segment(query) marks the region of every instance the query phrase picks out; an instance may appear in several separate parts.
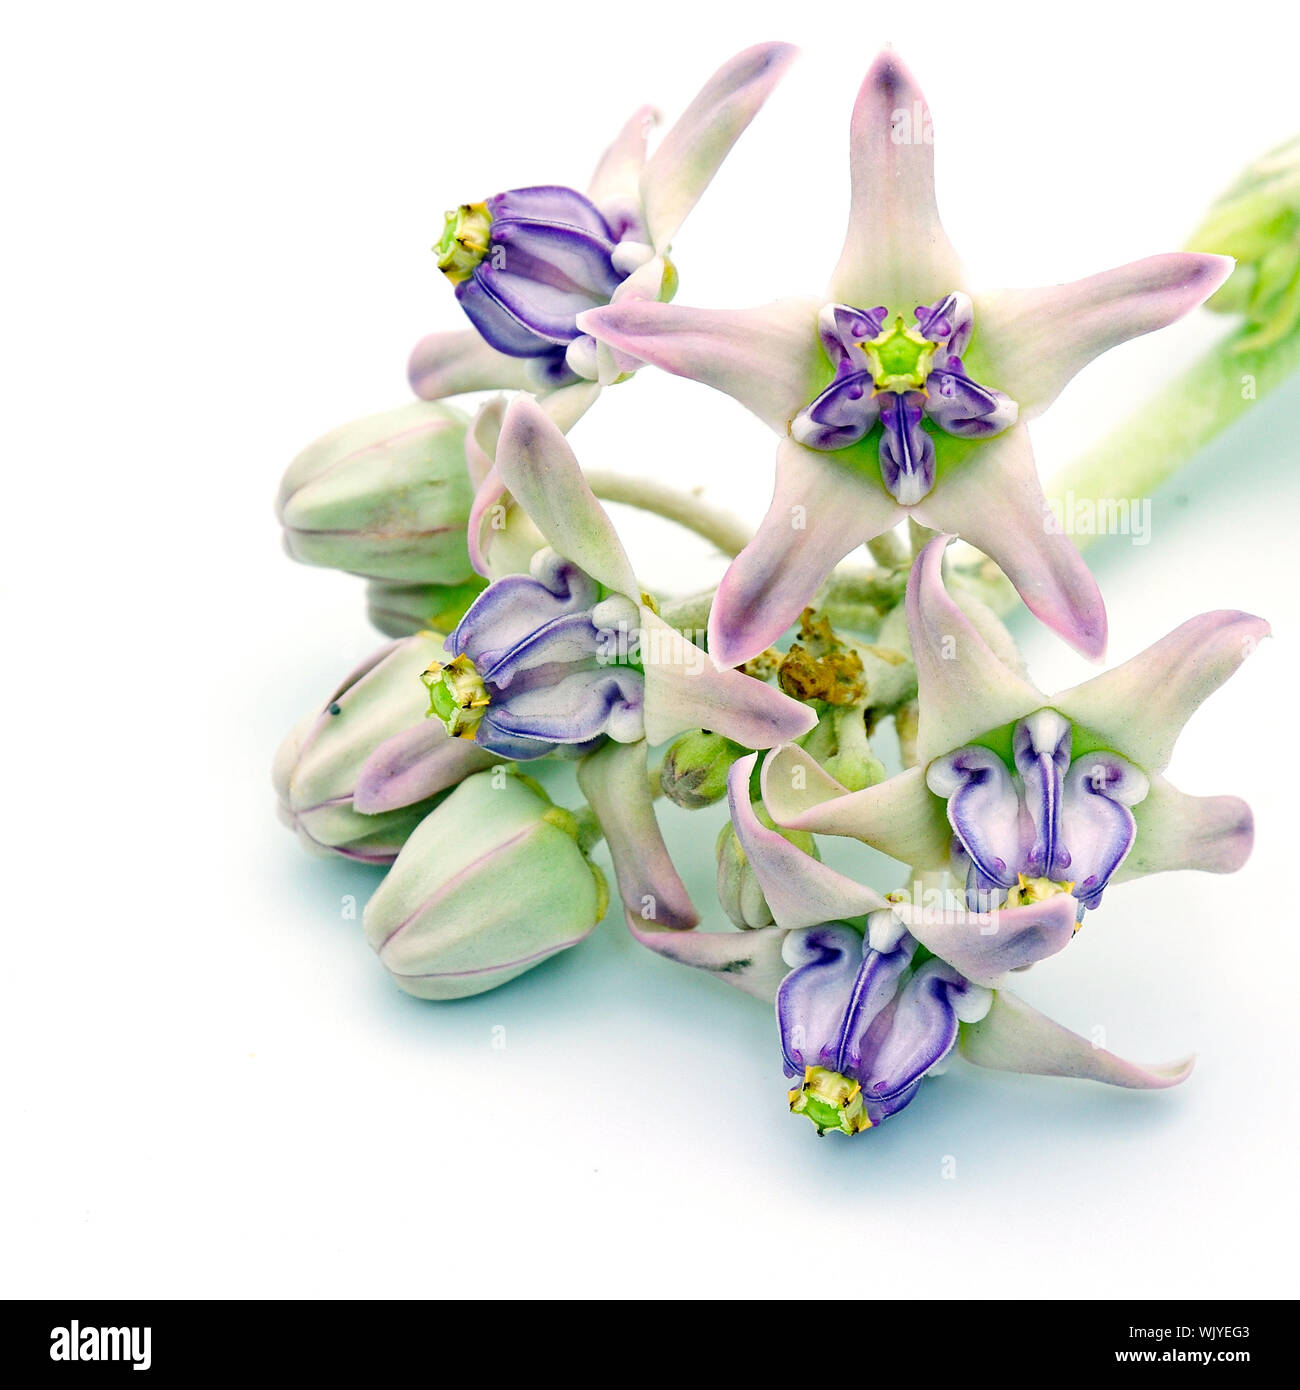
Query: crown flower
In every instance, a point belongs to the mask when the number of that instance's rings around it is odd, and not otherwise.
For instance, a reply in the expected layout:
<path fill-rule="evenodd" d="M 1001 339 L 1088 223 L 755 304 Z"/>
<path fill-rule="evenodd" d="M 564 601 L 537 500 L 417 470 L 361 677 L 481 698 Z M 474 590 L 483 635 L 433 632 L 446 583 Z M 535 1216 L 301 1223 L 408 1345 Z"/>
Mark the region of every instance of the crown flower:
<path fill-rule="evenodd" d="M 866 74 L 850 126 L 851 208 L 847 236 L 824 300 L 790 299 L 753 310 L 711 310 L 646 302 L 621 302 L 580 314 L 579 327 L 610 347 L 721 390 L 758 415 L 779 435 L 776 489 L 765 522 L 721 584 L 711 617 L 709 649 L 721 664 L 738 664 L 765 648 L 793 621 L 840 558 L 909 517 L 936 531 L 958 534 L 994 559 L 1036 615 L 1090 658 L 1104 652 L 1107 623 L 1099 591 L 1069 539 L 1043 525 L 1047 510 L 1024 423 L 1048 406 L 1081 368 L 1108 348 L 1173 322 L 1212 294 L 1232 268 L 1225 257 L 1195 253 L 1159 255 L 1064 286 L 971 295 L 936 208 L 929 112 L 918 85 L 892 52 L 885 51 Z"/>
<path fill-rule="evenodd" d="M 358 665 L 286 737 L 272 767 L 279 817 L 340 875 L 370 880 L 363 934 L 393 983 L 420 1000 L 453 1001 L 504 986 L 536 968 L 559 984 L 582 964 L 553 965 L 607 919 L 612 895 L 634 942 L 605 960 L 678 981 L 709 973 L 767 1007 L 768 1113 L 797 1115 L 816 1136 L 870 1134 L 960 1082 L 960 1059 L 982 1068 L 1150 1091 L 1182 1083 L 1195 1060 L 1131 1063 L 1039 1012 L 1017 991 L 1080 964 L 1077 936 L 1124 925 L 1125 883 L 1169 870 L 1234 873 L 1252 854 L 1253 813 L 1238 796 L 1185 794 L 1166 778 L 1182 727 L 1270 633 L 1266 621 L 1235 609 L 1200 613 L 1123 663 L 1054 694 L 1035 685 L 1004 617 L 1019 606 L 1096 662 L 1108 639 L 1103 596 L 1064 524 L 1076 501 L 1097 514 L 1082 536 L 1131 531 L 1128 498 L 1140 503 L 1145 545 L 1151 493 L 1300 362 L 1300 204 L 1295 140 L 1260 158 L 1216 201 L 1184 252 L 1157 255 L 1065 285 L 985 292 L 969 282 L 937 215 L 931 117 L 916 82 L 888 49 L 869 66 L 849 122 L 850 210 L 843 248 L 822 293 L 734 311 L 678 305 L 673 238 L 795 55 L 789 44 L 761 43 L 726 61 L 655 145 L 653 109 L 635 111 L 582 189 L 552 182 L 461 189 L 433 249 L 463 326 L 423 338 L 408 360 L 415 400 L 333 429 L 300 452 L 285 472 L 276 508 L 290 556 L 364 580 L 371 623 L 394 640 Z M 578 459 L 568 437 L 606 389 L 649 365 L 709 385 L 747 408 L 778 436 L 773 499 L 757 531 L 705 489 Z M 1086 364 L 1113 347 L 1171 324 L 1206 301 L 1239 322 L 1058 475 L 1071 509 L 1044 499 L 1028 428 Z M 651 593 L 602 501 L 683 528 L 718 554 L 718 583 L 689 589 L 675 549 L 653 555 L 665 585 Z M 713 878 L 707 913 L 686 886 Z M 695 431 L 679 430 L 687 468 Z"/>

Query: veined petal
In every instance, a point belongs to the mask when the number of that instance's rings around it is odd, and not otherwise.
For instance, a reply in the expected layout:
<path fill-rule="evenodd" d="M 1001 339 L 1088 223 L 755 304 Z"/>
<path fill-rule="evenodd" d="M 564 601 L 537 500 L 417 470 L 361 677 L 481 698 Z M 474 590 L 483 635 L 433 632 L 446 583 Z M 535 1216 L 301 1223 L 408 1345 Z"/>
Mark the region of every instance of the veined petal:
<path fill-rule="evenodd" d="M 916 767 L 859 792 L 848 793 L 822 770 L 811 756 L 793 744 L 776 750 L 764 763 L 761 783 L 764 803 L 776 823 L 787 828 L 847 836 L 860 840 L 905 864 L 923 868 L 938 868 L 947 866 L 951 833 L 942 800 L 926 789 L 924 768 Z"/>
<path fill-rule="evenodd" d="M 1095 907 L 1106 884 L 1132 848 L 1136 831 L 1132 808 L 1146 796 L 1149 784 L 1145 774 L 1117 754 L 1099 751 L 1081 756 L 1071 767 L 1063 782 L 1059 849 L 1053 861 L 1046 869 L 1032 869 L 1059 881 L 1066 879 L 1074 883 L 1073 895 L 1088 909 Z"/>
<path fill-rule="evenodd" d="M 725 63 L 710 79 L 670 129 L 647 162 L 641 178 L 641 191 L 649 237 L 656 250 L 665 248 L 712 179 L 723 160 L 762 105 L 798 51 L 788 43 L 767 43 L 748 48 Z"/>
<path fill-rule="evenodd" d="M 1004 761 L 990 750 L 975 744 L 933 761 L 925 771 L 927 788 L 946 800 L 948 821 L 987 885 L 995 884 L 1005 889 L 1015 884 L 1025 860 L 1029 827 L 1022 823 L 1020 798 Z"/>
<path fill-rule="evenodd" d="M 906 600 L 909 634 L 918 676 L 919 722 L 917 752 L 922 767 L 938 756 L 962 748 L 976 738 L 1026 715 L 1045 704 L 1045 697 L 996 655 L 945 588 L 942 575 L 943 553 L 951 537 L 939 536 L 929 542 L 915 561 L 909 577 Z"/>
<path fill-rule="evenodd" d="M 1192 1056 L 1174 1062 L 1150 1065 L 1128 1062 L 1045 1017 L 1013 994 L 998 990 L 986 1018 L 963 1029 L 960 1052 L 974 1064 L 998 1070 L 1092 1080 L 1133 1089 L 1162 1089 L 1178 1084 L 1190 1074 L 1195 1060 Z"/>
<path fill-rule="evenodd" d="M 609 848 L 619 890 L 630 922 L 634 917 L 648 931 L 653 926 L 682 929 L 695 925 L 699 917 L 666 849 L 656 817 L 647 774 L 645 744 L 609 743 L 582 760 L 577 769 L 578 785 L 594 811 Z"/>
<path fill-rule="evenodd" d="M 505 395 L 498 395 L 483 403 L 476 412 L 467 431 L 465 446 L 467 472 L 475 489 L 480 489 L 494 466 L 496 450 L 507 401 Z"/>
<path fill-rule="evenodd" d="M 709 651 L 719 666 L 735 666 L 755 655 L 776 640 L 797 617 L 838 561 L 857 546 L 893 527 L 903 514 L 875 477 L 866 476 L 844 461 L 813 452 L 786 438 L 778 448 L 774 494 L 769 510 L 755 537 L 734 560 L 721 581 L 710 614 Z"/>
<path fill-rule="evenodd" d="M 408 379 L 415 394 L 424 400 L 436 400 L 462 393 L 483 390 L 520 390 L 528 388 L 530 381 L 526 360 L 499 352 L 475 331 L 457 331 L 430 334 L 421 340 L 412 351 L 408 365 Z"/>
<path fill-rule="evenodd" d="M 1219 610 L 1189 620 L 1138 655 L 1053 699 L 1053 705 L 1077 723 L 1089 728 L 1148 772 L 1159 772 L 1167 766 L 1178 734 L 1199 705 L 1228 679 L 1271 631 L 1265 620 L 1237 610 Z"/>
<path fill-rule="evenodd" d="M 1100 354 L 1121 343 L 1172 324 L 1210 296 L 1230 274 L 1234 263 L 1229 257 L 1183 252 L 1152 256 L 1072 283 L 1035 289 L 1003 291 L 980 298 L 976 306 L 979 344 L 997 366 L 995 385 L 1019 404 L 1022 420 L 1044 410 L 1078 371 Z"/>
<path fill-rule="evenodd" d="M 919 393 L 900 395 L 889 393 L 880 408 L 882 432 L 879 448 L 879 461 L 883 483 L 893 498 L 902 506 L 914 505 L 929 493 L 934 484 L 936 456 L 932 436 L 921 427 L 924 412 Z"/>
<path fill-rule="evenodd" d="M 453 657 L 465 654 L 487 675 L 498 661 L 557 618 L 587 614 L 599 595 L 593 579 L 575 564 L 551 550 L 541 550 L 534 557 L 531 574 L 515 574 L 499 579 L 477 596 L 446 643 L 447 652 Z"/>
<path fill-rule="evenodd" d="M 1013 754 L 1017 770 L 1022 780 L 1025 804 L 1032 824 L 1032 838 L 1021 866 L 1030 877 L 1046 876 L 1057 881 L 1064 879 L 1068 858 L 1061 849 L 1063 782 L 1069 768 L 1073 730 L 1068 720 L 1053 709 L 1042 709 L 1021 720 L 1013 731 Z M 1115 769 L 1094 762 L 1094 776 L 1105 786 L 1111 785 L 1109 773 Z"/>
<path fill-rule="evenodd" d="M 790 969 L 776 996 L 776 1009 L 786 1073 L 797 1077 L 809 1066 L 823 1066 L 840 1071 L 845 1019 L 859 1001 L 867 1015 L 862 1021 L 863 1030 L 893 995 L 896 977 L 879 981 L 874 990 L 870 980 L 862 981 L 867 999 L 855 1000 L 855 989 L 867 952 L 862 933 L 845 924 L 830 922 L 789 933 L 783 947 L 783 956 Z M 877 953 L 872 953 L 871 965 L 886 959 Z M 906 968 L 907 956 L 900 951 L 901 968 Z"/>
<path fill-rule="evenodd" d="M 361 767 L 352 799 L 354 809 L 365 814 L 378 814 L 414 804 L 454 785 L 471 773 L 491 766 L 496 758 L 470 740 L 451 737 L 436 719 L 425 719 L 419 724 L 399 732 L 380 743 Z"/>
<path fill-rule="evenodd" d="M 707 728 L 748 748 L 767 748 L 808 732 L 817 722 L 816 713 L 808 706 L 789 697 L 775 687 L 737 670 L 716 667 L 709 656 L 644 606 L 641 610 L 640 654 L 646 678 L 646 735 L 651 743 L 659 743 L 689 729 Z"/>
<path fill-rule="evenodd" d="M 540 406 L 527 395 L 514 398 L 503 420 L 496 462 L 501 479 L 554 549 L 613 591 L 636 597 L 640 590 L 613 525 L 585 481 L 579 465 L 563 434 Z"/>
<path fill-rule="evenodd" d="M 774 1003 L 779 988 L 789 969 L 782 956 L 782 947 L 788 932 L 776 926 L 743 931 L 709 932 L 697 930 L 671 930 L 648 923 L 637 913 L 626 913 L 628 929 L 642 945 L 673 961 L 706 971 L 759 999 Z"/>
<path fill-rule="evenodd" d="M 1104 654 L 1107 628 L 1105 610 L 1096 582 L 1072 542 L 1053 521 L 1037 475 L 1027 429 L 1019 424 L 999 436 L 975 445 L 970 456 L 950 469 L 912 511 L 918 521 L 936 531 L 956 533 L 989 556 L 1004 570 L 1028 608 L 1081 653 L 1095 660 Z"/>
<path fill-rule="evenodd" d="M 881 413 L 880 398 L 875 395 L 871 373 L 864 369 L 838 378 L 809 405 L 796 416 L 791 424 L 791 436 L 797 443 L 818 451 L 836 450 L 858 442 L 873 428 Z"/>
<path fill-rule="evenodd" d="M 511 743 L 518 739 L 534 739 L 549 743 L 585 745 L 605 734 L 622 744 L 640 743 L 643 737 L 643 681 L 639 672 L 618 666 L 575 671 L 516 691 L 513 686 L 494 698 L 476 729 L 475 740 L 490 750 L 498 733 Z"/>
<path fill-rule="evenodd" d="M 874 61 L 860 89 L 852 116 L 850 130 L 851 205 L 845 244 L 830 283 L 829 297 L 851 304 L 925 305 L 935 302 L 962 283 L 960 264 L 939 219 L 934 190 L 933 138 L 928 107 L 914 78 L 891 50 L 885 50 Z"/>
<path fill-rule="evenodd" d="M 1148 795 L 1132 809 L 1137 828 L 1134 844 L 1115 876 L 1117 882 L 1174 869 L 1194 869 L 1217 873 L 1233 873 L 1244 865 L 1252 850 L 1254 834 L 1253 816 L 1247 803 L 1234 796 L 1195 796 L 1183 793 L 1159 775 L 1151 777 Z"/>
<path fill-rule="evenodd" d="M 708 310 L 631 298 L 580 314 L 577 327 L 614 349 L 679 376 L 691 378 L 731 396 L 781 435 L 825 381 L 826 360 L 817 335 L 818 301 L 788 299 L 750 310 Z"/>
<path fill-rule="evenodd" d="M 592 201 L 574 189 L 561 185 L 534 185 L 510 190 L 494 195 L 486 201 L 492 220 L 492 236 L 495 241 L 498 224 L 525 221 L 538 221 L 558 224 L 596 236 L 607 242 L 612 240 L 608 225 Z"/>
<path fill-rule="evenodd" d="M 988 991 L 970 983 L 944 961 L 931 959 L 920 966 L 904 984 L 887 1019 L 883 1015 L 880 1022 L 887 1023 L 870 1063 L 871 1085 L 864 1088 L 864 1099 L 869 1108 L 873 1098 L 880 1104 L 882 1118 L 901 1110 L 909 1101 L 917 1083 L 950 1052 L 956 1042 L 960 1017 L 979 1017 L 988 1004 Z"/>
<path fill-rule="evenodd" d="M 767 828 L 758 818 L 749 799 L 749 782 L 758 757 L 754 753 L 733 763 L 728 775 L 728 796 L 733 828 L 759 883 L 777 926 L 800 928 L 857 916 L 890 906 L 881 895 L 828 867 L 778 833 Z"/>
<path fill-rule="evenodd" d="M 1078 913 L 1076 900 L 1069 894 L 1059 894 L 1040 902 L 983 913 L 933 909 L 906 903 L 894 905 L 893 910 L 912 935 L 933 954 L 946 961 L 974 983 L 996 988 L 1007 972 L 1022 969 L 1064 949 L 1073 938 Z"/>
<path fill-rule="evenodd" d="M 635 111 L 599 160 L 587 190 L 588 197 L 600 209 L 616 240 L 631 230 L 642 231 L 639 182 L 646 159 L 647 135 L 660 118 L 660 112 L 646 104 Z"/>

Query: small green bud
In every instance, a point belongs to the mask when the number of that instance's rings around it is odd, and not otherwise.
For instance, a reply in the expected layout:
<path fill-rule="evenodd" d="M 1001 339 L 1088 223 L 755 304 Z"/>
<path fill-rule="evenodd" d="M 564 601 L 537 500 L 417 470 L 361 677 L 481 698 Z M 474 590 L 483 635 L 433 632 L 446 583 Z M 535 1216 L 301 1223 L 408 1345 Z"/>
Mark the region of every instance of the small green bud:
<path fill-rule="evenodd" d="M 437 804 L 438 796 L 428 796 L 402 808 L 366 815 L 354 809 L 353 797 L 363 765 L 385 740 L 422 723 L 424 701 L 418 677 L 431 660 L 445 655 L 440 637 L 426 632 L 400 642 L 354 672 L 320 708 L 307 715 L 284 741 L 274 762 L 273 777 L 281 818 L 311 851 L 377 863 L 390 863 L 420 821 Z"/>
<path fill-rule="evenodd" d="M 724 912 L 738 928 L 754 929 L 772 925 L 774 919 L 761 887 L 732 825 L 729 821 L 721 830 L 716 844 L 717 868 L 717 894 Z M 807 832 L 777 827 L 763 805 L 755 801 L 753 811 L 763 825 L 775 830 L 796 847 L 815 858 L 820 858 L 813 836 Z"/>
<path fill-rule="evenodd" d="M 699 809 L 715 803 L 726 795 L 728 773 L 733 763 L 748 751 L 720 735 L 706 731 L 692 731 L 679 738 L 667 749 L 661 769 L 661 787 L 668 799 L 687 809 Z"/>
<path fill-rule="evenodd" d="M 277 506 L 288 554 L 303 563 L 336 568 L 367 577 L 410 584 L 457 585 L 473 583 L 476 577 L 468 556 L 465 531 L 474 494 L 465 463 L 466 416 L 441 402 L 419 402 L 354 421 L 318 439 L 293 461 L 282 480 Z"/>
<path fill-rule="evenodd" d="M 478 575 L 462 584 L 410 584 L 372 579 L 367 586 L 368 612 L 371 624 L 379 631 L 391 637 L 404 637 L 419 631 L 431 630 L 446 634 L 453 631 L 473 601 L 486 586 L 487 581 Z"/>
<path fill-rule="evenodd" d="M 1189 250 L 1235 257 L 1238 263 L 1232 275 L 1208 302 L 1210 309 L 1244 314 L 1253 330 L 1233 343 L 1235 352 L 1257 350 L 1274 345 L 1300 326 L 1300 137 L 1295 137 L 1251 163 L 1233 185 L 1217 199 L 1206 218 L 1188 242 Z"/>
<path fill-rule="evenodd" d="M 398 985 L 407 992 L 428 999 L 452 999 L 480 993 L 509 980 L 583 939 L 604 915 L 609 899 L 604 880 L 578 845 L 573 814 L 551 804 L 537 784 L 502 767 L 468 776 L 417 828 L 367 906 L 364 917 L 365 934 Z"/>

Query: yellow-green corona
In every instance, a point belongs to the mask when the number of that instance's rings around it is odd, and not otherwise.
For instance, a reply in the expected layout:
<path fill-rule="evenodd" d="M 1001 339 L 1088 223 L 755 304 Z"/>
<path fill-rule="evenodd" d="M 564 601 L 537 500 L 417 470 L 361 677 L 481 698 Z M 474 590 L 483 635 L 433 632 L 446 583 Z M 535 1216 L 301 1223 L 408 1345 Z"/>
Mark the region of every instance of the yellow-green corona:
<path fill-rule="evenodd" d="M 788 1091 L 791 1113 L 806 1115 L 816 1127 L 819 1135 L 829 1132 L 839 1132 L 850 1136 L 872 1127 L 872 1122 L 867 1115 L 863 1104 L 861 1083 L 822 1066 L 807 1066 L 801 1086 Z"/>
<path fill-rule="evenodd" d="M 900 393 L 923 389 L 932 366 L 937 343 L 923 336 L 916 325 L 908 326 L 902 316 L 898 316 L 892 325 L 877 336 L 859 343 L 867 358 L 876 390 Z"/>
<path fill-rule="evenodd" d="M 429 694 L 429 709 L 426 717 L 437 718 L 451 735 L 466 738 L 472 737 L 490 701 L 489 693 L 474 664 L 462 654 L 448 663 L 433 661 L 420 676 Z"/>
<path fill-rule="evenodd" d="M 475 267 L 483 261 L 489 251 L 491 215 L 485 202 L 463 204 L 447 213 L 443 233 L 435 248 L 438 267 L 454 285 L 469 279 Z"/>

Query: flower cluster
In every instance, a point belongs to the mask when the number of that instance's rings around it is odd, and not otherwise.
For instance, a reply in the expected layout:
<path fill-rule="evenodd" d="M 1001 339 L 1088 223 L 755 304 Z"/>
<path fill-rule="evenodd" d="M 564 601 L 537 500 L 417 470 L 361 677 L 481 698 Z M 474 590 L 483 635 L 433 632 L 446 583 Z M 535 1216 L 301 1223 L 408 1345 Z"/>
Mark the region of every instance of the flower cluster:
<path fill-rule="evenodd" d="M 1061 952 L 1132 877 L 1170 870 L 1236 871 L 1251 852 L 1252 815 L 1236 797 L 1185 795 L 1164 777 L 1181 726 L 1268 634 L 1263 620 L 1232 610 L 1196 616 L 1131 660 L 1055 695 L 1035 687 L 996 609 L 1011 596 L 1089 659 L 1103 658 L 1107 617 L 1098 584 L 1046 505 L 1027 426 L 1098 353 L 1174 322 L 1223 286 L 1233 261 L 1198 250 L 1159 255 L 1067 285 L 988 293 L 971 288 L 937 216 L 928 108 L 908 71 L 887 51 L 869 69 L 851 118 L 851 211 L 842 253 L 822 294 L 739 311 L 679 306 L 671 240 L 794 56 L 788 45 L 765 43 L 725 63 L 652 150 L 653 109 L 635 111 L 582 190 L 547 181 L 502 191 L 462 190 L 435 244 L 436 263 L 467 326 L 423 338 L 409 360 L 414 402 L 329 433 L 290 465 L 279 500 L 290 555 L 366 577 L 373 622 L 395 640 L 350 675 L 286 740 L 274 768 L 282 815 L 311 849 L 383 867 L 364 920 L 366 936 L 401 989 L 431 1000 L 481 993 L 578 944 L 605 917 L 610 897 L 592 851 L 605 841 L 629 932 L 655 956 L 709 972 L 774 1007 L 773 1066 L 785 1069 L 788 1106 L 824 1133 L 857 1134 L 891 1120 L 957 1055 L 980 1066 L 1154 1089 L 1183 1080 L 1191 1060 L 1149 1067 L 1127 1062 L 1045 1018 L 1006 987 L 1009 977 Z M 649 366 L 711 385 L 754 413 L 777 434 L 775 495 L 757 534 L 661 485 L 583 471 L 566 434 L 600 395 Z M 701 531 L 733 556 L 715 591 L 686 597 L 647 593 L 599 497 L 641 505 Z M 719 905 L 735 929 L 705 928 L 664 843 L 656 801 L 727 811 L 717 842 Z M 902 888 L 845 874 L 822 861 L 818 837 L 856 839 L 902 865 Z M 444 398 L 496 390 L 467 413 Z M 897 757 L 872 745 L 883 727 L 896 733 Z M 866 544 L 875 565 L 839 563 Z M 1245 235 L 1225 212 L 1215 235 Z"/>

